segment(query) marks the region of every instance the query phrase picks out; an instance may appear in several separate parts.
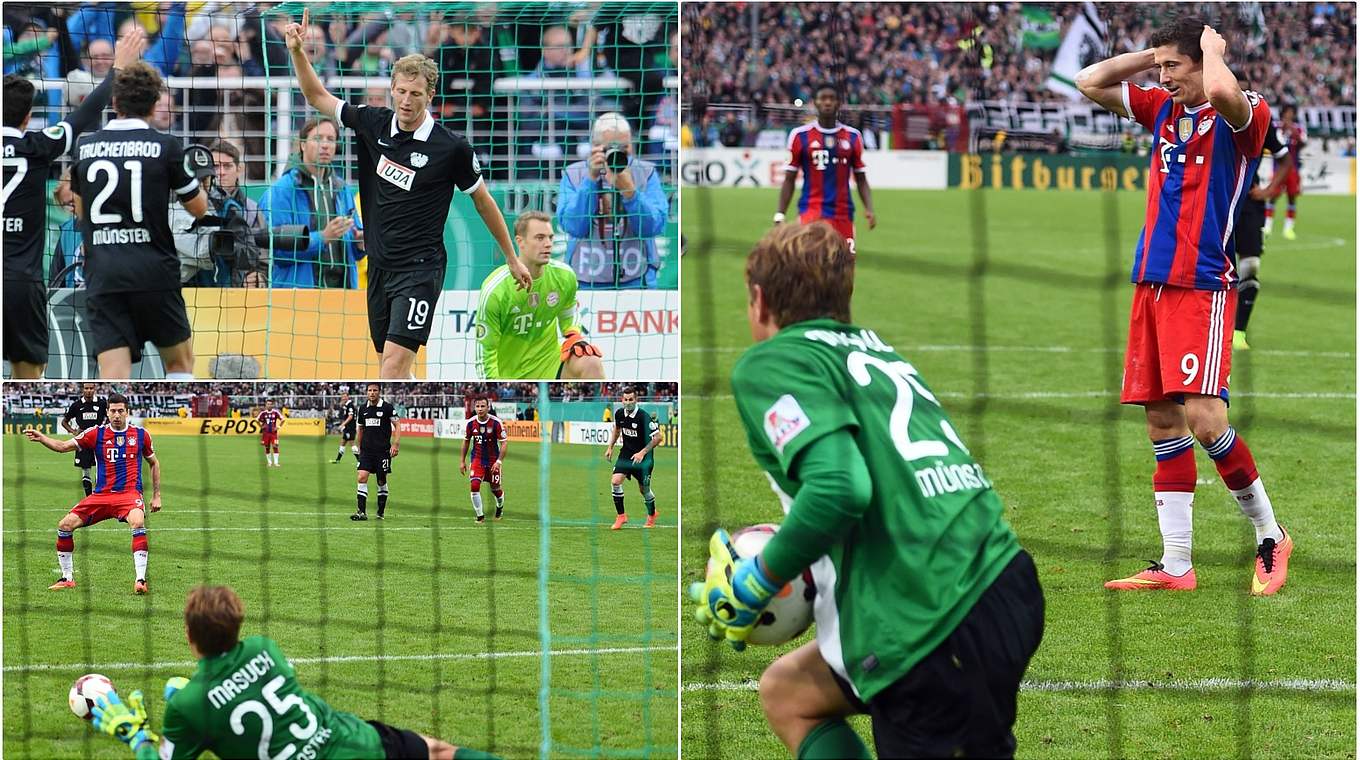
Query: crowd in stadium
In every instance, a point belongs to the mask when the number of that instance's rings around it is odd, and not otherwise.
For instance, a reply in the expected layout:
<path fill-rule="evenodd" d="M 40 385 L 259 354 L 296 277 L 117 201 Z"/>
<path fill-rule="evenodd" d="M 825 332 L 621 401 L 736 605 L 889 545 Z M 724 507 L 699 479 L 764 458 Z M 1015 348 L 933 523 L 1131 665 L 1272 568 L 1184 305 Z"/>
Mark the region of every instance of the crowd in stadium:
<path fill-rule="evenodd" d="M 1050 101 L 1067 99 L 1044 86 L 1056 54 L 1056 43 L 1084 6 L 1080 3 L 1047 3 L 1037 6 L 1051 16 L 1052 30 L 1046 37 L 1034 32 L 1035 17 L 1026 15 L 1021 3 L 968 4 L 890 3 L 858 5 L 802 2 L 691 4 L 681 10 L 687 46 L 687 98 L 707 104 L 754 106 L 755 121 L 710 110 L 686 123 L 686 139 L 697 145 L 751 145 L 758 129 L 771 119 L 765 110 L 769 105 L 811 101 L 813 89 L 824 80 L 839 84 L 851 126 L 857 106 L 888 106 L 899 103 L 960 104 L 973 100 Z M 1140 49 L 1164 14 L 1197 10 L 1230 35 L 1229 62 L 1244 69 L 1254 87 L 1273 101 L 1310 106 L 1355 105 L 1355 5 L 1344 3 L 1244 3 L 1239 6 L 1097 3 L 1114 54 Z"/>

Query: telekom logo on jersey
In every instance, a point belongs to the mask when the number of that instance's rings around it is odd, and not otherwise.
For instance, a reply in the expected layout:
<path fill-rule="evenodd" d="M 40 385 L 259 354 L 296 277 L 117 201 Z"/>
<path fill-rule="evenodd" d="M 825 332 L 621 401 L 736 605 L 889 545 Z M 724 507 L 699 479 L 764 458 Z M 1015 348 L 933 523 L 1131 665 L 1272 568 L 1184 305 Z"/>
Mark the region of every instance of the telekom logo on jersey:
<path fill-rule="evenodd" d="M 414 169 L 409 168 L 390 160 L 387 156 L 383 156 L 376 169 L 378 176 L 387 181 L 409 192 L 411 188 L 416 173 Z"/>

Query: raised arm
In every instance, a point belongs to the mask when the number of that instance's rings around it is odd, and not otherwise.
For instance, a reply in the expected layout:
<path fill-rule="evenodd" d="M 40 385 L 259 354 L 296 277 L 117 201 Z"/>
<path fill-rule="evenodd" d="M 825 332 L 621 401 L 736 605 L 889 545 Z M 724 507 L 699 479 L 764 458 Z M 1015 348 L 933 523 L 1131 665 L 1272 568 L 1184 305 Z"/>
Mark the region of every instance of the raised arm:
<path fill-rule="evenodd" d="M 24 435 L 31 441 L 38 442 L 50 450 L 59 453 L 66 453 L 71 452 L 77 449 L 76 439 L 72 438 L 62 440 L 54 439 L 35 429 L 29 429 L 24 431 Z"/>
<path fill-rule="evenodd" d="M 1214 29 L 1206 24 L 1200 42 L 1203 53 L 1202 60 L 1205 94 L 1213 107 L 1235 130 L 1241 130 L 1251 121 L 1251 106 L 1245 94 L 1237 85 L 1237 78 L 1225 64 L 1226 40 Z"/>
<path fill-rule="evenodd" d="M 304 40 L 309 21 L 309 9 L 304 7 L 301 23 L 290 23 L 285 29 L 285 41 L 304 96 L 311 106 L 327 116 L 338 115 L 339 99 L 327 91 L 316 74 L 304 50 Z"/>
<path fill-rule="evenodd" d="M 1156 66 L 1155 55 L 1151 48 L 1141 51 L 1122 54 L 1091 65 L 1078 72 L 1075 78 L 1076 87 L 1084 96 L 1115 114 L 1131 118 L 1134 116 L 1127 110 L 1124 103 L 1121 83 L 1140 72 Z"/>

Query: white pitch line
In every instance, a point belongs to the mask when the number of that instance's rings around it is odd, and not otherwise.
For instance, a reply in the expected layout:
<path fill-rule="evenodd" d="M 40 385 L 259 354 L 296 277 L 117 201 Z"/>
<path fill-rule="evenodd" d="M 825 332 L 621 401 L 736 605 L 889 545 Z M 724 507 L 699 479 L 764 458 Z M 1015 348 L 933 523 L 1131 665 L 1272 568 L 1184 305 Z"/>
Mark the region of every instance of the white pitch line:
<path fill-rule="evenodd" d="M 290 527 L 256 526 L 160 527 L 156 526 L 147 528 L 157 534 L 172 532 L 285 532 L 352 531 L 365 529 L 351 526 L 332 526 Z M 499 525 L 493 528 L 483 526 L 473 525 L 471 526 L 451 526 L 438 528 L 438 532 L 459 531 L 540 531 L 539 527 Z M 599 526 L 561 525 L 552 525 L 550 530 L 602 530 L 611 523 L 601 522 Z M 396 527 L 388 525 L 373 530 L 387 532 L 400 532 L 417 531 L 430 532 L 436 529 L 428 527 Z M 2 533 L 9 534 L 34 533 L 50 533 L 54 528 L 29 528 L 27 529 L 5 529 Z"/>
<path fill-rule="evenodd" d="M 983 346 L 957 344 L 926 344 L 895 347 L 901 353 L 1013 353 L 1098 354 L 1117 353 L 1122 354 L 1126 347 L 1078 347 L 1058 345 L 1034 346 L 989 345 Z M 1354 358 L 1353 352 L 1332 351 L 1277 350 L 1261 348 L 1249 350 L 1251 356 L 1349 359 Z M 694 346 L 683 348 L 684 353 L 742 353 L 750 346 L 722 346 L 710 347 Z"/>
<path fill-rule="evenodd" d="M 412 655 L 346 655 L 319 657 L 290 658 L 289 662 L 295 664 L 412 661 L 467 661 L 539 657 L 542 653 L 536 650 L 471 653 L 451 653 Z M 85 670 L 92 672 L 145 669 L 154 670 L 194 667 L 199 663 L 192 660 L 147 663 L 123 662 L 87 664 L 79 663 L 37 663 L 25 665 L 5 665 L 3 672 L 42 672 L 76 670 Z M 609 648 L 552 650 L 550 656 L 574 656 L 604 654 L 632 654 L 648 652 L 679 652 L 679 644 L 672 646 L 622 647 Z"/>
<path fill-rule="evenodd" d="M 1102 679 L 1091 681 L 1026 681 L 1021 684 L 1021 691 L 1052 692 L 1107 691 L 1116 689 L 1124 691 L 1239 691 L 1249 688 L 1259 690 L 1342 692 L 1355 691 L 1355 683 L 1337 679 L 1307 679 L 1251 680 L 1216 678 L 1206 679 L 1161 681 L 1143 680 L 1129 680 L 1118 682 Z M 740 681 L 722 681 L 707 683 L 685 683 L 683 692 L 718 691 L 754 691 L 758 688 L 755 680 Z"/>
<path fill-rule="evenodd" d="M 1026 391 L 1006 393 L 970 393 L 943 391 L 933 392 L 938 397 L 968 400 L 1025 400 L 1048 399 L 1090 399 L 1105 398 L 1117 400 L 1119 396 L 1119 390 L 1111 391 Z M 1356 400 L 1356 392 L 1335 392 L 1305 391 L 1295 392 L 1247 391 L 1230 394 L 1234 400 L 1245 398 L 1277 399 Z M 730 394 L 684 394 L 682 398 L 700 400 L 731 400 L 735 398 Z"/>

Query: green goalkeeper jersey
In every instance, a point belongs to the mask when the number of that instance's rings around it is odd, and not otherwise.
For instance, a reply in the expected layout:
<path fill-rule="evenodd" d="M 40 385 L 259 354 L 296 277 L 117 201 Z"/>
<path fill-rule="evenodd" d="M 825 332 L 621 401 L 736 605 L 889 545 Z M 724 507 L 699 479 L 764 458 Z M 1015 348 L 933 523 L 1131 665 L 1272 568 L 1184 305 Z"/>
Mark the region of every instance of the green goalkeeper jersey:
<path fill-rule="evenodd" d="M 385 755 L 377 729 L 354 715 L 332 709 L 326 702 L 300 688 L 294 670 L 273 640 L 259 635 L 242 640 L 235 648 L 220 655 L 201 659 L 188 684 L 172 696 L 165 708 L 159 757 L 163 760 L 194 759 L 207 750 L 223 758 L 268 757 L 310 760 L 321 758 L 380 758 Z"/>
<path fill-rule="evenodd" d="M 1021 547 L 1002 515 L 1002 503 L 934 396 L 914 368 L 871 331 L 825 318 L 791 325 L 745 352 L 731 373 L 734 395 L 753 455 L 788 510 L 799 491 L 799 454 L 817 439 L 843 429 L 852 436 L 872 480 L 869 506 L 839 542 L 828 547 L 802 547 L 806 557 L 824 553 L 811 567 L 817 590 L 815 609 L 817 643 L 825 660 L 866 701 L 902 676 L 948 637 Z"/>
<path fill-rule="evenodd" d="M 480 371 L 485 379 L 555 379 L 560 369 L 560 334 L 577 328 L 577 277 L 571 267 L 555 259 L 544 266 L 529 291 L 521 290 L 505 265 L 500 266 L 489 275 L 482 285 L 476 322 L 480 351 Z"/>

